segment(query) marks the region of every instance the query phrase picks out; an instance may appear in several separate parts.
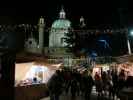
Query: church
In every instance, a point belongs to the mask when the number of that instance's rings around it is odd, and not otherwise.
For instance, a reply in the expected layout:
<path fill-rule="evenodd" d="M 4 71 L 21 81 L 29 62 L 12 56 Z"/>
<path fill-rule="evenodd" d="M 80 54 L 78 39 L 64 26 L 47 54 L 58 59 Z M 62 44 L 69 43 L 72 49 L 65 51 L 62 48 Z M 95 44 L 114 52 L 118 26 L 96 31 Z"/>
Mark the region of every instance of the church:
<path fill-rule="evenodd" d="M 45 28 L 45 24 L 46 24 L 45 20 L 42 16 L 39 20 L 38 27 L 38 32 L 39 38 L 38 40 L 34 38 L 35 37 L 31 34 L 25 42 L 25 51 L 32 53 L 42 54 L 46 55 L 50 57 L 63 57 L 61 56 L 69 57 L 73 56 L 72 53 L 65 52 L 67 51 L 66 45 L 68 44 L 65 41 L 66 36 L 67 32 L 68 34 L 71 28 L 72 30 L 71 23 L 66 17 L 66 14 L 64 8 L 62 7 L 59 13 L 59 15 L 58 19 L 53 22 L 49 31 L 49 42 L 48 47 L 44 47 Z M 82 16 L 80 19 L 80 23 L 82 23 L 85 27 L 84 19 Z"/>

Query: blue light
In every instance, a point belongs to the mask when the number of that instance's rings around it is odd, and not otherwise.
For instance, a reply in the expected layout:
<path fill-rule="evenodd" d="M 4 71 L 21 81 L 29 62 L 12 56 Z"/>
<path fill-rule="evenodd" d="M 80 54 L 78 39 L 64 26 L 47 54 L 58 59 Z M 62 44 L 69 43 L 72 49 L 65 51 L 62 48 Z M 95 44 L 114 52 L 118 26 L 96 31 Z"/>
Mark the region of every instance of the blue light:
<path fill-rule="evenodd" d="M 104 43 L 104 45 L 105 49 L 107 47 L 111 48 L 110 47 L 107 41 L 105 40 L 97 40 Z"/>
<path fill-rule="evenodd" d="M 106 40 L 98 40 L 101 42 L 106 42 Z"/>

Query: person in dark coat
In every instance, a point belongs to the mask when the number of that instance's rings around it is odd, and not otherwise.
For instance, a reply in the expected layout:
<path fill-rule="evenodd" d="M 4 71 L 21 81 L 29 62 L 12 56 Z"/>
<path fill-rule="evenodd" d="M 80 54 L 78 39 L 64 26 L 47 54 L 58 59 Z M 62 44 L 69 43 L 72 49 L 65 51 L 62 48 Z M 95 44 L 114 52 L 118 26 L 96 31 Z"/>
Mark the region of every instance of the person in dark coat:
<path fill-rule="evenodd" d="M 66 71 L 64 76 L 65 82 L 65 93 L 68 94 L 71 83 L 71 79 L 72 75 L 71 77 L 71 71 Z"/>
<path fill-rule="evenodd" d="M 71 82 L 71 88 L 72 100 L 75 100 L 76 99 L 76 95 L 78 87 L 78 84 L 76 78 L 74 77 Z"/>
<path fill-rule="evenodd" d="M 113 94 L 113 99 L 117 93 L 118 83 L 118 79 L 117 70 L 113 70 L 115 71 L 112 71 L 112 77 L 113 87 L 113 91 L 112 94 L 113 92 L 112 96 Z"/>
<path fill-rule="evenodd" d="M 98 94 L 98 98 L 102 96 L 103 83 L 102 79 L 98 73 L 96 71 L 95 77 L 94 75 L 95 81 L 96 91 Z"/>
<path fill-rule="evenodd" d="M 53 76 L 48 83 L 48 86 L 50 94 L 50 100 L 59 100 L 59 96 L 61 95 L 63 88 L 63 80 L 61 76 L 60 77 L 60 72 L 57 70 L 55 74 L 54 76 L 53 74 Z"/>
<path fill-rule="evenodd" d="M 119 72 L 118 81 L 118 90 L 117 95 L 119 98 L 119 93 L 124 87 L 125 85 L 126 87 L 125 81 L 126 83 L 125 78 L 125 71 L 123 70 L 121 70 L 120 74 Z"/>
<path fill-rule="evenodd" d="M 85 89 L 84 87 L 84 92 L 85 100 L 90 100 L 90 96 L 92 89 L 92 88 L 94 84 L 93 78 L 92 77 L 90 73 L 89 74 L 88 76 L 88 72 L 86 72 L 86 74 L 83 78 L 83 82 Z"/>
<path fill-rule="evenodd" d="M 103 85 L 103 89 L 104 95 L 107 95 L 107 91 L 108 83 L 107 73 L 104 71 L 103 70 L 101 77 L 102 77 Z"/>

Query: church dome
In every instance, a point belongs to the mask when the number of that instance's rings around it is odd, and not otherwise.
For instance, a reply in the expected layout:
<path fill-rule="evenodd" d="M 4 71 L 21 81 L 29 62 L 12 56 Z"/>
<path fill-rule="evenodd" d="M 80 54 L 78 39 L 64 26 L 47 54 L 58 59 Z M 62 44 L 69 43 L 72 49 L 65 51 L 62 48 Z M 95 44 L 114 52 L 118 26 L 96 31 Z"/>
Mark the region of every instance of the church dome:
<path fill-rule="evenodd" d="M 62 8 L 59 14 L 59 19 L 55 20 L 52 25 L 51 28 L 51 30 L 49 36 L 49 47 L 65 47 L 67 44 L 65 40 L 66 35 L 64 34 L 67 34 L 69 32 L 69 28 L 71 28 L 71 22 L 70 21 L 66 19 L 66 14 L 63 8 Z"/>
<path fill-rule="evenodd" d="M 66 19 L 66 14 L 63 8 L 63 6 L 59 14 L 59 19 L 54 21 L 52 25 L 52 29 L 53 28 L 59 29 L 58 28 L 60 29 L 64 28 L 62 29 L 67 29 L 71 27 L 71 22 L 70 21 Z"/>
<path fill-rule="evenodd" d="M 59 29 L 57 28 L 61 29 L 64 28 L 62 29 L 67 29 L 71 27 L 71 22 L 69 20 L 65 19 L 59 19 L 53 22 L 55 23 L 52 24 L 52 28 Z"/>

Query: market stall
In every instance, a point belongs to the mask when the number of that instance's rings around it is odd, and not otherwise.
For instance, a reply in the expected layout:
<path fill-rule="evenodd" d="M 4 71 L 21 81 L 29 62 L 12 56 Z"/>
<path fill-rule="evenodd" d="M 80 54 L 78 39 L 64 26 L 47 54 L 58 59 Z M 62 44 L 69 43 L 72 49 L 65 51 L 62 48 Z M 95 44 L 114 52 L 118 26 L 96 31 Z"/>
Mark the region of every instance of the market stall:
<path fill-rule="evenodd" d="M 47 83 L 48 81 L 55 72 L 61 65 L 62 64 L 53 64 L 49 65 L 51 64 L 46 64 L 42 62 L 43 63 L 39 62 L 27 62 L 25 63 L 16 63 L 15 70 L 15 86 L 22 85 L 29 85 L 37 83 L 39 84 L 42 83 Z M 36 77 L 36 81 L 35 79 Z"/>

